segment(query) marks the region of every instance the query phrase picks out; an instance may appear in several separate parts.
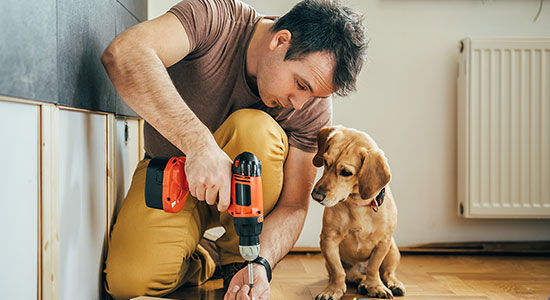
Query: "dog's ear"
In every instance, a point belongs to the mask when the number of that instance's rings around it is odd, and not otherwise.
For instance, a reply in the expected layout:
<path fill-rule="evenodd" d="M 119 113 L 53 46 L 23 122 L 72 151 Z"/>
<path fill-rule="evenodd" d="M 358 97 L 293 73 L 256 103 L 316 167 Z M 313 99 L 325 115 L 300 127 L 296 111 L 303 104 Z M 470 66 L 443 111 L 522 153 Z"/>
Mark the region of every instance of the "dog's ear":
<path fill-rule="evenodd" d="M 318 146 L 317 153 L 314 157 L 313 159 L 313 163 L 316 167 L 320 167 L 323 166 L 323 155 L 328 149 L 328 138 L 331 133 L 337 128 L 333 127 L 324 127 L 318 132 L 317 137 L 317 142 Z"/>
<path fill-rule="evenodd" d="M 362 199 L 369 199 L 375 197 L 375 193 L 388 184 L 391 179 L 391 175 L 388 163 L 386 158 L 381 150 L 373 150 L 367 151 L 367 149 L 362 149 L 361 154 L 363 157 L 363 163 L 358 175 L 359 187 L 359 191 Z"/>

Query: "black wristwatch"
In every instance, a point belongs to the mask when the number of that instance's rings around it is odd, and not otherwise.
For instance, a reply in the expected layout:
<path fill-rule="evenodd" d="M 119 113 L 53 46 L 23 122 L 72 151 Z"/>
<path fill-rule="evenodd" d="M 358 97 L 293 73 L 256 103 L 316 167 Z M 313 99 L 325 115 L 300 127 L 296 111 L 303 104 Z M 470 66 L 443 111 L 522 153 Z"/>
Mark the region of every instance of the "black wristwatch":
<path fill-rule="evenodd" d="M 271 267 L 268 261 L 264 258 L 260 256 L 258 256 L 253 262 L 253 263 L 257 263 L 262 265 L 265 267 L 267 275 L 268 281 L 269 282 L 271 282 L 272 276 L 272 272 Z"/>

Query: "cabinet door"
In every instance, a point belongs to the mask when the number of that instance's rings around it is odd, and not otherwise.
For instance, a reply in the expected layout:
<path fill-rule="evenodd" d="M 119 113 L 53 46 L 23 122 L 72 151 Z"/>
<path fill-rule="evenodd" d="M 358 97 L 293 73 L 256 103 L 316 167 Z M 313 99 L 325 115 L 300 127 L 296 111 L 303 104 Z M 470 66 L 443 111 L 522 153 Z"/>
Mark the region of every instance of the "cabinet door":
<path fill-rule="evenodd" d="M 106 128 L 107 120 L 105 115 L 64 110 L 60 110 L 59 115 L 59 226 L 59 300 L 86 299 L 103 299 L 102 287 L 104 242 L 106 230 L 106 200 L 107 194 L 106 185 L 107 181 L 106 162 Z"/>
<path fill-rule="evenodd" d="M 140 156 L 139 127 L 139 120 L 135 119 L 118 119 L 116 125 L 116 171 L 116 200 L 114 217 L 115 215 L 115 218 L 119 211 L 123 201 L 129 189 L 135 169 L 141 158 Z"/>
<path fill-rule="evenodd" d="M 1 299 L 37 299 L 38 265 L 38 190 L 39 127 L 38 118 L 40 108 L 36 105 L 4 102 L 0 99 L 0 156 L 2 160 L 2 170 L 0 174 L 0 229 L 0 240 L 2 245 L 0 249 L 0 288 L 2 295 Z"/>

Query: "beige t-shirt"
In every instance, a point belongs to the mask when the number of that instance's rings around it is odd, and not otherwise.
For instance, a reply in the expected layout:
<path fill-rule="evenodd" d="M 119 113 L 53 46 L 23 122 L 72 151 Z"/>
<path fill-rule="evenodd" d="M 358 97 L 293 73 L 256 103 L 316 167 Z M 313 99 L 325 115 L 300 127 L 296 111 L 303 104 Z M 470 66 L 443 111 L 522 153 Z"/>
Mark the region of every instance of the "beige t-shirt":
<path fill-rule="evenodd" d="M 289 144 L 307 152 L 315 152 L 317 147 L 316 142 L 316 134 L 321 128 L 330 124 L 332 117 L 332 103 L 330 98 L 308 101 L 300 111 L 292 108 L 270 108 L 264 105 L 260 98 L 247 85 L 245 65 L 247 48 L 256 24 L 262 17 L 251 7 L 237 0 L 184 0 L 168 11 L 177 16 L 183 25 L 188 36 L 190 44 L 190 54 L 167 70 L 176 88 L 188 106 L 207 127 L 212 133 L 223 123 L 232 112 L 245 108 L 254 108 L 262 110 L 271 115 L 285 131 L 289 138 Z M 145 123 L 144 129 L 145 147 L 147 154 L 154 157 L 182 156 L 182 152 L 167 140 L 149 124 Z"/>

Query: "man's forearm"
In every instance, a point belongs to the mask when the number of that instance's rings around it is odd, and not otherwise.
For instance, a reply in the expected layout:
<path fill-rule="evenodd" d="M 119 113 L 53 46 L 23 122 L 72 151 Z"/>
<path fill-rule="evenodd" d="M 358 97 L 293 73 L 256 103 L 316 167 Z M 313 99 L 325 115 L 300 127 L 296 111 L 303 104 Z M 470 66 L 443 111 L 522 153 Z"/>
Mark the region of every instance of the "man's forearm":
<path fill-rule="evenodd" d="M 284 167 L 284 182 L 282 191 L 277 204 L 266 218 L 260 240 L 261 244 L 260 255 L 269 261 L 270 265 L 273 267 L 291 250 L 299 236 L 303 227 L 309 204 L 311 192 L 316 173 L 316 170 L 311 162 L 314 155 L 313 153 L 308 153 L 291 146 Z"/>
<path fill-rule="evenodd" d="M 162 62 L 152 49 L 141 46 L 136 41 L 135 45 L 130 44 L 118 45 L 112 45 L 107 49 L 102 57 L 102 61 L 117 91 L 127 104 L 137 113 L 177 147 L 186 153 L 197 151 L 203 147 L 196 142 L 215 144 L 214 139 L 207 128 L 186 105 L 174 86 Z M 194 143 L 194 147 L 189 147 L 190 143 Z"/>
<path fill-rule="evenodd" d="M 294 207 L 290 206 L 285 206 L 283 207 L 276 207 L 265 220 L 263 230 L 261 236 L 261 247 L 260 256 L 261 256 L 268 260 L 272 268 L 292 249 L 302 230 L 307 212 L 307 206 L 298 206 Z"/>

